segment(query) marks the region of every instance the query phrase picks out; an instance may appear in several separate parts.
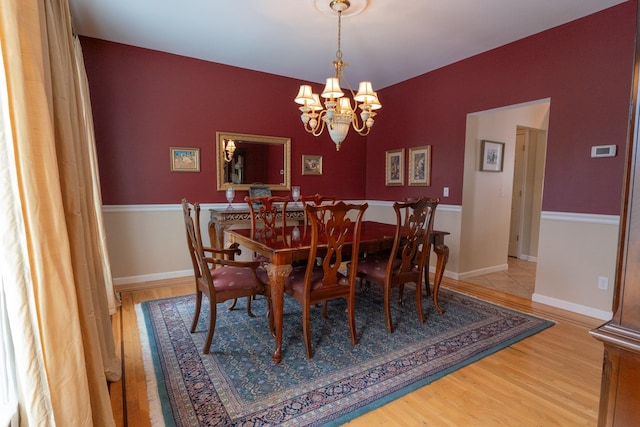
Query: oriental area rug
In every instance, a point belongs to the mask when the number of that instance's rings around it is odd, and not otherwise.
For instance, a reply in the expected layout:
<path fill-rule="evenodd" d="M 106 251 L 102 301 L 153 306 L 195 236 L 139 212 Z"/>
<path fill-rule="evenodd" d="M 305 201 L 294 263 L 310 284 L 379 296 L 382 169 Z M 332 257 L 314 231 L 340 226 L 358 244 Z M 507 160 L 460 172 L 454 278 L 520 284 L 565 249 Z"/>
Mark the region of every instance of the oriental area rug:
<path fill-rule="evenodd" d="M 195 305 L 195 295 L 148 301 L 136 305 L 142 344 L 153 425 L 181 426 L 312 426 L 339 425 L 553 325 L 550 321 L 492 304 L 442 288 L 438 299 L 446 313 L 438 315 L 429 299 L 422 305 L 427 314 L 425 323 L 418 323 L 412 289 L 405 288 L 404 305 L 400 306 L 396 297 L 392 304 L 395 333 L 387 333 L 382 301 L 382 293 L 376 286 L 357 295 L 356 320 L 359 342 L 355 347 L 350 341 L 345 302 L 337 300 L 329 303 L 328 319 L 322 318 L 322 307 L 312 307 L 311 315 L 313 358 L 308 359 L 303 347 L 301 306 L 292 298 L 285 296 L 282 363 L 274 364 L 271 359 L 275 341 L 269 331 L 264 298 L 252 302 L 254 318 L 247 316 L 244 299 L 239 301 L 235 310 L 229 311 L 221 303 L 210 355 L 202 354 L 209 309 L 208 302 L 203 302 L 203 310 L 196 333 L 189 333 Z"/>

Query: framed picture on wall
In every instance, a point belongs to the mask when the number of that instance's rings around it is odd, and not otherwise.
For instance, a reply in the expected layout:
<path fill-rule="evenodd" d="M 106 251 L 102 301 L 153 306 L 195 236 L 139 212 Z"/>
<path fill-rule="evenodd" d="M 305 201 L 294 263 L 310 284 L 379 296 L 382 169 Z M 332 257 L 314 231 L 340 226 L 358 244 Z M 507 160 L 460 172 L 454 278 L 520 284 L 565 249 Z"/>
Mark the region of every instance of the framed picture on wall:
<path fill-rule="evenodd" d="M 194 148 L 170 147 L 170 170 L 173 172 L 200 172 L 200 148 Z"/>
<path fill-rule="evenodd" d="M 404 185 L 404 148 L 401 149 L 386 151 L 385 176 L 385 186 L 400 186 Z"/>
<path fill-rule="evenodd" d="M 430 186 L 430 176 L 431 154 L 431 145 L 415 147 L 409 148 L 409 152 L 408 169 L 409 167 L 408 182 L 408 186 Z"/>
<path fill-rule="evenodd" d="M 480 171 L 497 172 L 503 172 L 504 152 L 505 143 L 486 140 L 481 140 L 481 150 Z"/>
<path fill-rule="evenodd" d="M 316 155 L 302 155 L 302 175 L 322 175 L 322 156 Z"/>

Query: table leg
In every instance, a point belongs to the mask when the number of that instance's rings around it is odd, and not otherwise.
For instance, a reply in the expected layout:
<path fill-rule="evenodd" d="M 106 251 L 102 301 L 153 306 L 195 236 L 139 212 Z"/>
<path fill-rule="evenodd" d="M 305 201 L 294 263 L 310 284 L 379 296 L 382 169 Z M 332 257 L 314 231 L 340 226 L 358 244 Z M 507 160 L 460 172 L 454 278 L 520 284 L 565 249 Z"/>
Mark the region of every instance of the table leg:
<path fill-rule="evenodd" d="M 438 294 L 444 271 L 448 260 L 449 254 L 449 248 L 443 243 L 439 243 L 434 246 L 434 252 L 437 254 L 436 269 L 434 277 L 433 298 L 434 306 L 441 315 L 445 310 L 439 306 L 438 299 Z"/>
<path fill-rule="evenodd" d="M 289 264 L 280 265 L 274 264 L 268 264 L 267 269 L 270 285 L 271 302 L 273 313 L 273 331 L 276 341 L 276 347 L 271 359 L 276 363 L 280 363 L 282 356 L 282 337 L 283 317 L 284 295 L 284 284 L 286 279 L 292 271 L 292 266 Z"/>
<path fill-rule="evenodd" d="M 210 222 L 208 226 L 208 230 L 210 242 L 211 247 L 216 248 L 224 248 L 225 246 L 224 242 L 225 236 L 225 230 L 229 229 L 229 224 L 223 224 Z"/>

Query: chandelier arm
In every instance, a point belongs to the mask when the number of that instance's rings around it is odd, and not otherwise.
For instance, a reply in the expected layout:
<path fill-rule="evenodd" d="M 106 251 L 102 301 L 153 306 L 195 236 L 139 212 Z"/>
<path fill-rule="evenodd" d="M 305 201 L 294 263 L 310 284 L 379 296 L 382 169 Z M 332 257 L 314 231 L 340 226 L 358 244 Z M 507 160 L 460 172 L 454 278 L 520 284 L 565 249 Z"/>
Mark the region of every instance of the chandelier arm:
<path fill-rule="evenodd" d="M 323 117 L 324 116 L 326 115 L 326 110 L 324 110 L 319 113 L 318 120 L 318 124 L 315 129 L 312 133 L 312 135 L 317 137 L 317 136 L 321 135 L 324 130 L 326 122 L 325 121 Z"/>
<path fill-rule="evenodd" d="M 357 115 L 356 110 L 355 108 L 352 113 L 352 128 L 362 136 L 365 136 L 360 132 L 362 132 L 366 129 L 370 129 L 366 127 L 366 121 L 362 121 L 362 122 L 361 126 L 359 123 L 360 119 L 358 113 Z M 357 102 L 356 104 L 356 108 L 358 107 Z M 368 135 L 368 130 L 367 133 Z"/>
<path fill-rule="evenodd" d="M 346 85 L 351 95 L 351 98 L 355 100 L 355 95 L 356 95 L 354 91 L 350 85 L 344 74 L 345 73 L 344 70 L 345 67 L 344 66 L 341 70 L 340 76 L 340 80 L 344 82 Z M 346 67 L 347 66 L 349 65 L 345 63 Z"/>
<path fill-rule="evenodd" d="M 321 124 L 320 124 L 316 127 L 317 131 L 311 131 L 312 135 L 316 137 L 321 135 L 324 130 L 325 125 L 325 121 L 323 120 Z"/>
<path fill-rule="evenodd" d="M 356 128 L 353 129 L 361 136 L 367 136 L 370 132 L 371 128 L 364 126 L 365 130 L 366 131 L 359 130 Z"/>
<path fill-rule="evenodd" d="M 315 127 L 311 127 L 309 123 L 305 124 L 304 129 L 309 133 L 316 137 L 321 135 L 324 129 L 325 125 L 325 121 L 323 120 L 323 116 L 326 115 L 326 110 L 322 110 L 318 115 L 319 116 L 315 119 L 317 120 L 317 124 Z"/>

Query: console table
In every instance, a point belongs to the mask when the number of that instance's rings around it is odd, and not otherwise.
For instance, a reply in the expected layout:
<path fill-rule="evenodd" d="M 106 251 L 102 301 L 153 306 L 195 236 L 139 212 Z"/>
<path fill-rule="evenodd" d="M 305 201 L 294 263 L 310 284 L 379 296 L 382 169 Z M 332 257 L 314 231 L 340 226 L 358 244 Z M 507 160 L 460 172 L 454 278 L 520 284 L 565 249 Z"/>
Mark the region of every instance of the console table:
<path fill-rule="evenodd" d="M 229 208 L 221 210 L 215 209 L 210 209 L 210 219 L 208 229 L 211 246 L 215 248 L 224 248 L 224 233 L 231 225 L 246 224 L 251 224 L 250 210 L 248 206 L 243 206 L 238 208 Z M 304 209 L 302 203 L 296 205 L 292 204 L 288 204 L 286 214 L 287 220 L 296 221 L 300 223 L 304 222 Z"/>

